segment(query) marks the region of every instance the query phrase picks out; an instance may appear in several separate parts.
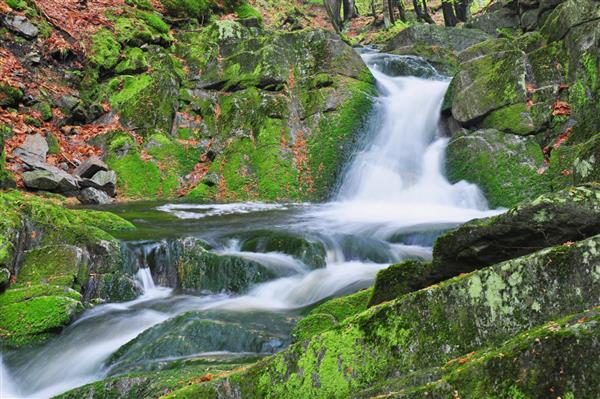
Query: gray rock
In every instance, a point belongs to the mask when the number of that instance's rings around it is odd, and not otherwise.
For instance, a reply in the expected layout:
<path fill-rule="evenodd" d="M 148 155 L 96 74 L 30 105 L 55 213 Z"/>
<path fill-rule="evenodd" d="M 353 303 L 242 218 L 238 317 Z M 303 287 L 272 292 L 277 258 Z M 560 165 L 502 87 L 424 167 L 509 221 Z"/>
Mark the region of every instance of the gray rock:
<path fill-rule="evenodd" d="M 113 201 L 106 192 L 100 190 L 93 187 L 87 187 L 82 189 L 77 196 L 78 200 L 83 204 L 90 205 L 100 205 L 111 204 Z"/>
<path fill-rule="evenodd" d="M 484 14 L 475 18 L 469 23 L 469 27 L 479 29 L 491 35 L 497 35 L 504 29 L 515 29 L 519 27 L 519 18 L 517 12 L 505 7 L 493 12 Z"/>
<path fill-rule="evenodd" d="M 48 144 L 45 138 L 38 134 L 33 135 L 28 135 L 24 143 L 16 149 L 13 153 L 17 156 L 21 158 L 24 162 L 28 163 L 28 161 L 33 162 L 33 161 L 44 162 L 46 158 L 48 150 Z"/>
<path fill-rule="evenodd" d="M 44 169 L 38 169 L 26 172 L 22 175 L 25 186 L 30 189 L 56 192 L 70 196 L 76 195 L 79 189 L 78 181 L 74 177 L 59 169 L 50 165 L 45 165 Z"/>
<path fill-rule="evenodd" d="M 11 30 L 19 34 L 28 39 L 32 39 L 38 36 L 39 31 L 37 27 L 30 22 L 26 17 L 17 15 L 6 15 L 3 19 L 4 24 Z"/>
<path fill-rule="evenodd" d="M 491 37 L 480 30 L 474 29 L 455 28 L 426 24 L 417 24 L 406 29 L 397 34 L 386 46 L 384 51 L 388 52 L 390 51 L 399 52 L 403 54 L 411 54 L 409 50 L 418 45 L 426 45 L 452 49 L 454 52 L 459 52 L 473 45 L 486 40 Z"/>
<path fill-rule="evenodd" d="M 67 95 L 63 95 L 56 101 L 56 105 L 63 110 L 69 112 L 76 108 L 80 101 L 80 99 L 74 96 Z"/>
<path fill-rule="evenodd" d="M 74 174 L 83 178 L 90 178 L 94 176 L 97 172 L 102 171 L 108 171 L 108 166 L 99 158 L 94 156 L 86 160 L 80 165 L 75 169 Z"/>
<path fill-rule="evenodd" d="M 105 192 L 112 197 L 116 195 L 117 177 L 115 171 L 105 171 L 101 170 L 94 174 L 94 176 L 90 179 L 83 179 L 81 183 L 81 187 L 91 187 Z"/>
<path fill-rule="evenodd" d="M 209 173 L 203 178 L 202 183 L 210 187 L 219 185 L 220 177 L 217 173 L 212 172 L 210 173 Z"/>

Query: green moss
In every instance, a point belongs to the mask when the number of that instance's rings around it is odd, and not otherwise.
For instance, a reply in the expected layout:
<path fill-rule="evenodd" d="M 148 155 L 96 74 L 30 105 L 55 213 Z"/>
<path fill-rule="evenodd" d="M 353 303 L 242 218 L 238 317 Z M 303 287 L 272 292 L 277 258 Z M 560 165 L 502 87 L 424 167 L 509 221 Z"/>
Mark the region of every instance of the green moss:
<path fill-rule="evenodd" d="M 35 106 L 35 110 L 39 112 L 40 112 L 43 121 L 49 121 L 53 118 L 52 109 L 49 103 L 45 101 L 44 101 L 37 103 Z"/>
<path fill-rule="evenodd" d="M 18 88 L 8 85 L 4 83 L 0 83 L 0 106 L 7 107 L 16 107 L 22 99 L 24 94 L 22 90 Z"/>
<path fill-rule="evenodd" d="M 124 45 L 131 46 L 141 46 L 145 44 L 168 44 L 173 40 L 168 33 L 169 28 L 158 16 L 140 11 L 133 14 L 121 16 L 116 19 L 115 26 L 115 31 L 118 42 Z"/>
<path fill-rule="evenodd" d="M 399 264 L 391 266 L 378 272 L 372 294 L 369 300 L 369 306 L 373 306 L 388 301 L 393 300 L 401 296 L 429 285 L 428 280 L 432 265 L 421 261 L 412 260 L 408 260 Z"/>
<path fill-rule="evenodd" d="M 18 11 L 22 11 L 26 9 L 27 7 L 27 3 L 23 0 L 7 0 L 6 3 L 6 4 L 14 10 Z"/>
<path fill-rule="evenodd" d="M 63 296 L 44 296 L 40 297 L 35 297 L 26 301 L 9 304 L 0 308 L 0 335 L 3 345 L 15 347 L 39 342 L 48 338 L 50 333 L 60 329 L 70 322 L 75 315 L 83 309 L 81 303 L 69 297 Z"/>
<path fill-rule="evenodd" d="M 482 123 L 482 127 L 495 129 L 515 134 L 522 135 L 530 134 L 535 130 L 531 116 L 530 116 L 526 103 L 517 103 L 494 111 L 485 118 Z"/>
<path fill-rule="evenodd" d="M 102 28 L 91 37 L 91 45 L 89 59 L 93 65 L 105 70 L 109 70 L 113 68 L 118 61 L 120 55 L 121 47 L 113 34 L 107 28 Z"/>
<path fill-rule="evenodd" d="M 34 298 L 46 296 L 58 296 L 70 298 L 77 301 L 81 301 L 81 294 L 74 290 L 63 286 L 59 286 L 42 284 L 35 284 L 30 286 L 19 288 L 12 287 L 0 295 L 0 307 L 15 303 L 23 302 Z"/>
<path fill-rule="evenodd" d="M 236 7 L 235 12 L 239 18 L 243 20 L 246 19 L 256 19 L 262 23 L 262 14 L 249 4 L 244 2 Z"/>
<path fill-rule="evenodd" d="M 47 246 L 27 251 L 19 271 L 17 283 L 48 283 L 54 285 L 63 285 L 69 287 L 79 286 L 87 280 L 88 269 L 87 261 L 84 257 L 82 251 L 76 247 L 58 245 L 54 246 Z"/>

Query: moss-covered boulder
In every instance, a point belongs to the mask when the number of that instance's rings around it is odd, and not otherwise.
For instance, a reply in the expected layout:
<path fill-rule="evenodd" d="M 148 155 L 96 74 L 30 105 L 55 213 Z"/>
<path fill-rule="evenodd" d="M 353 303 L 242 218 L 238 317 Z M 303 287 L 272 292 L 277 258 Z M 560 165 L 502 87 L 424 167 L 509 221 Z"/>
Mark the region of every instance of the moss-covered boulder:
<path fill-rule="evenodd" d="M 548 191 L 551 187 L 546 180 L 546 176 L 541 175 L 537 172 L 544 166 L 544 156 L 541 148 L 534 138 L 508 134 L 492 129 L 472 131 L 461 130 L 451 138 L 447 148 L 446 161 L 447 177 L 452 183 L 464 180 L 477 184 L 481 188 L 492 207 L 507 207 L 514 206 L 522 201 L 534 198 Z"/>
<path fill-rule="evenodd" d="M 519 333 L 569 314 L 581 312 L 598 305 L 600 281 L 599 261 L 600 235 L 577 243 L 551 248 L 487 268 L 402 297 L 394 301 L 374 307 L 311 339 L 293 345 L 287 350 L 267 359 L 244 371 L 211 383 L 193 385 L 181 391 L 181 395 L 219 395 L 231 397 L 227 392 L 239 392 L 245 397 L 287 397 L 291 395 L 309 398 L 344 398 L 361 389 L 365 389 L 387 378 L 404 376 L 415 371 L 444 366 L 449 361 L 481 349 L 496 346 Z"/>
<path fill-rule="evenodd" d="M 446 273 L 446 278 L 533 252 L 551 246 L 580 240 L 600 233 L 600 185 L 593 184 L 586 186 L 575 187 L 553 194 L 543 195 L 531 202 L 525 203 L 502 214 L 491 218 L 476 220 L 465 224 L 439 237 L 435 244 L 433 252 L 434 266 L 442 275 Z"/>
<path fill-rule="evenodd" d="M 457 56 L 459 52 L 467 48 L 490 38 L 490 36 L 481 30 L 475 29 L 451 28 L 438 26 L 434 24 L 415 24 L 403 30 L 390 40 L 385 46 L 384 51 L 396 54 L 409 55 L 417 55 L 422 57 L 428 61 L 442 72 L 451 75 L 455 72 L 457 65 Z"/>
<path fill-rule="evenodd" d="M 222 355 L 215 354 L 211 356 L 206 356 L 173 362 L 160 371 L 137 372 L 106 379 L 82 386 L 57 396 L 56 398 L 65 399 L 78 399 L 83 397 L 99 399 L 158 398 L 171 392 L 202 380 L 212 380 L 214 376 L 227 374 L 238 368 L 244 367 L 260 358 L 256 356 L 244 356 Z"/>
<path fill-rule="evenodd" d="M 156 368 L 156 362 L 164 362 L 168 358 L 174 359 L 187 357 L 201 353 L 216 352 L 247 353 L 262 354 L 273 353 L 287 346 L 290 321 L 286 316 L 276 314 L 260 313 L 220 314 L 208 312 L 188 312 L 168 320 L 145 331 L 137 337 L 120 348 L 108 361 L 111 375 Z"/>
<path fill-rule="evenodd" d="M 219 255 L 206 249 L 203 244 L 193 240 L 183 240 L 181 254 L 177 261 L 178 287 L 185 290 L 201 292 L 230 292 L 239 293 L 247 291 L 252 285 L 272 279 L 277 276 L 273 271 L 257 262 L 236 256 L 224 255 Z"/>
<path fill-rule="evenodd" d="M 306 265 L 311 268 L 318 268 L 325 267 L 326 250 L 323 243 L 313 238 L 302 237 L 300 234 L 296 234 L 284 231 L 268 230 L 260 230 L 243 234 L 243 240 L 241 244 L 241 250 L 246 251 L 263 253 L 268 252 L 277 252 L 290 255 L 300 260 Z"/>
<path fill-rule="evenodd" d="M 59 332 L 81 309 L 82 293 L 86 300 L 103 299 L 110 300 L 133 299 L 132 294 L 125 298 L 113 297 L 113 292 L 100 295 L 91 284 L 94 279 L 101 278 L 107 274 L 123 276 L 123 260 L 119 241 L 109 233 L 136 229 L 132 224 L 111 213 L 82 210 L 65 209 L 58 199 L 37 197 L 9 191 L 0 193 L 0 265 L 14 276 L 14 281 L 6 291 L 0 295 L 0 305 L 3 309 L 0 324 L 0 345 L 17 346 L 39 342 Z M 131 287 L 136 286 L 130 277 Z"/>
<path fill-rule="evenodd" d="M 292 337 L 295 342 L 305 340 L 332 328 L 348 318 L 362 312 L 367 309 L 367 304 L 372 293 L 372 289 L 366 289 L 353 294 L 328 300 L 312 309 L 305 318 L 299 320 L 292 332 Z"/>
<path fill-rule="evenodd" d="M 4 147 L 4 143 L 10 136 L 12 132 L 11 129 L 3 125 L 0 125 L 0 189 L 4 189 L 11 188 L 15 186 L 15 181 L 10 172 L 6 170 L 6 155 Z"/>
<path fill-rule="evenodd" d="M 598 308 L 567 316 L 532 329 L 518 335 L 499 346 L 471 353 L 452 360 L 442 367 L 414 373 L 402 378 L 388 380 L 375 387 L 359 393 L 356 398 L 384 397 L 389 398 L 447 398 L 455 396 L 472 398 L 487 396 L 513 398 L 529 398 L 546 397 L 548 393 L 565 398 L 594 397 L 598 391 L 598 384 L 590 383 L 598 371 L 598 362 L 592 360 L 600 356 L 600 346 L 599 313 Z"/>
<path fill-rule="evenodd" d="M 526 58 L 525 53 L 519 50 L 506 50 L 483 55 L 469 60 L 461 64 L 460 72 L 453 78 L 451 91 L 452 115 L 458 121 L 465 124 L 470 124 L 498 109 L 518 103 L 524 104 L 527 98 L 525 77 L 526 73 Z M 488 47 L 489 43 L 485 42 L 475 47 Z"/>
<path fill-rule="evenodd" d="M 0 295 L 0 346 L 9 347 L 18 347 L 26 345 L 39 343 L 49 338 L 71 322 L 77 314 L 83 310 L 81 296 L 78 292 L 68 288 L 48 285 L 34 285 L 24 288 L 11 288 Z"/>
<path fill-rule="evenodd" d="M 369 307 L 377 305 L 381 303 L 393 300 L 403 295 L 423 288 L 431 284 L 429 277 L 429 273 L 431 269 L 431 264 L 422 261 L 414 260 L 407 260 L 382 270 L 377 274 L 371 296 L 368 303 Z"/>

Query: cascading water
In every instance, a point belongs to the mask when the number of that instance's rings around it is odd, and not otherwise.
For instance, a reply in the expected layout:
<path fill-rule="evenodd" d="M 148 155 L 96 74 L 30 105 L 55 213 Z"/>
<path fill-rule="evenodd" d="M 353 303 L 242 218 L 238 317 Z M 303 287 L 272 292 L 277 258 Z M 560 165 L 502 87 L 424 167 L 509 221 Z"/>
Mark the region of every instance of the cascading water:
<path fill-rule="evenodd" d="M 466 183 L 450 184 L 443 176 L 443 157 L 447 140 L 439 135 L 438 116 L 447 84 L 430 66 L 421 64 L 430 80 L 407 77 L 394 77 L 390 70 L 396 70 L 399 61 L 414 60 L 368 52 L 362 55 L 375 76 L 380 91 L 368 130 L 344 172 L 334 201 L 323 205 L 252 203 L 219 205 L 165 204 L 152 212 L 168 212 L 181 221 L 162 228 L 165 232 L 170 226 L 180 235 L 188 232 L 211 243 L 215 254 L 242 258 L 262 265 L 279 277 L 271 281 L 255 285 L 244 295 L 221 294 L 197 296 L 175 294 L 172 289 L 155 285 L 152 275 L 173 266 L 177 252 L 167 241 L 138 241 L 133 268 L 144 292 L 138 299 L 125 303 L 100 305 L 86 312 L 59 336 L 41 348 L 10 353 L 0 358 L 0 385 L 2 398 L 11 396 L 45 398 L 106 376 L 110 371 L 106 362 L 115 351 L 147 329 L 185 312 L 281 312 L 292 315 L 299 309 L 329 297 L 355 291 L 370 286 L 377 272 L 392 263 L 408 257 L 430 258 L 432 241 L 439 232 L 461 222 L 495 213 L 486 209 L 486 201 L 475 186 Z M 326 249 L 326 268 L 317 268 L 289 254 L 275 251 L 255 252 L 241 249 L 239 238 L 252 229 L 280 230 L 322 243 Z M 172 279 L 160 275 L 159 282 L 170 283 Z"/>

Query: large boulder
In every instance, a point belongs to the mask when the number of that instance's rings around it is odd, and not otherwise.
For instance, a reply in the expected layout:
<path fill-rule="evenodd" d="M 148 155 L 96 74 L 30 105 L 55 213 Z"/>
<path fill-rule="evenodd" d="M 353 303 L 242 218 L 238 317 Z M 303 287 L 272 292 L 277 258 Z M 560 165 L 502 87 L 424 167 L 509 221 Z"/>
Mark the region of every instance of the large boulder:
<path fill-rule="evenodd" d="M 22 175 L 23 183 L 28 189 L 50 191 L 72 196 L 76 195 L 79 189 L 79 184 L 76 178 L 60 169 L 50 165 L 44 165 L 42 169 L 24 172 Z"/>
<path fill-rule="evenodd" d="M 109 359 L 110 371 L 112 375 L 151 368 L 152 364 L 165 359 L 190 356 L 205 352 L 222 352 L 263 354 L 276 352 L 288 344 L 287 334 L 290 327 L 290 320 L 282 315 L 263 313 L 247 313 L 218 315 L 210 312 L 188 312 L 168 320 L 147 330 L 134 339 L 123 346 Z"/>
<path fill-rule="evenodd" d="M 3 23 L 7 28 L 28 39 L 32 39 L 36 38 L 39 33 L 39 29 L 33 24 L 24 16 L 20 15 L 14 15 L 8 14 L 3 17 Z"/>
<path fill-rule="evenodd" d="M 549 186 L 538 172 L 544 165 L 544 156 L 540 146 L 533 137 L 525 137 L 501 132 L 494 129 L 486 129 L 474 131 L 461 130 L 450 139 L 447 149 L 446 160 L 447 177 L 452 183 L 464 180 L 477 184 L 481 188 L 492 207 L 511 207 L 522 201 L 534 198 L 549 190 Z"/>
<path fill-rule="evenodd" d="M 568 189 L 554 194 L 543 195 L 530 203 L 525 203 L 503 214 L 491 218 L 476 220 L 465 224 L 439 237 L 435 244 L 433 252 L 433 262 L 437 273 L 447 278 L 530 253 L 551 246 L 580 240 L 600 233 L 600 185 L 595 184 Z"/>
<path fill-rule="evenodd" d="M 457 65 L 457 54 L 467 48 L 490 38 L 490 35 L 478 29 L 473 29 L 453 28 L 438 26 L 434 24 L 415 24 L 403 30 L 391 39 L 384 48 L 384 51 L 404 55 L 417 55 L 423 57 L 442 72 L 448 74 L 453 74 Z"/>
<path fill-rule="evenodd" d="M 13 155 L 15 155 L 21 158 L 26 162 L 29 158 L 40 162 L 45 162 L 46 158 L 49 148 L 48 144 L 45 138 L 39 134 L 34 134 L 32 135 L 28 135 L 23 143 L 13 151 Z"/>

